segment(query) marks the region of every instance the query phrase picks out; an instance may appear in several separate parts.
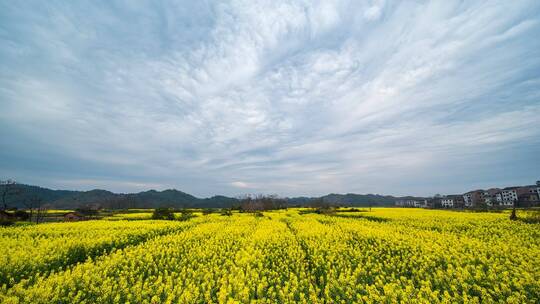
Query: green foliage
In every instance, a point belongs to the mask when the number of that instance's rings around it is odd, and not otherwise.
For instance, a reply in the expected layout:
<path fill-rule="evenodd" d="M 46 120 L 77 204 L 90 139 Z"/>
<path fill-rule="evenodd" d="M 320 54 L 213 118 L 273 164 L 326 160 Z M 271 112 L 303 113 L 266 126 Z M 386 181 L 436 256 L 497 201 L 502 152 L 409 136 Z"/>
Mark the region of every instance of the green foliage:
<path fill-rule="evenodd" d="M 192 211 L 188 210 L 182 210 L 180 215 L 177 219 L 177 220 L 182 221 L 187 221 L 195 217 L 195 216 Z"/>
<path fill-rule="evenodd" d="M 14 225 L 15 222 L 13 220 L 5 219 L 0 219 L 0 227 L 6 227 Z"/>
<path fill-rule="evenodd" d="M 152 215 L 152 219 L 163 220 L 173 220 L 175 219 L 174 212 L 172 209 L 168 208 L 156 208 L 153 213 Z"/>
<path fill-rule="evenodd" d="M 232 216 L 233 214 L 231 209 L 222 209 L 220 213 L 223 216 Z"/>
<path fill-rule="evenodd" d="M 315 213 L 319 214 L 323 214 L 328 215 L 336 213 L 336 208 L 334 207 L 329 206 L 325 207 L 320 207 L 315 210 Z"/>
<path fill-rule="evenodd" d="M 30 214 L 27 212 L 22 210 L 18 210 L 13 213 L 14 217 L 22 221 L 26 221 L 30 219 Z"/>

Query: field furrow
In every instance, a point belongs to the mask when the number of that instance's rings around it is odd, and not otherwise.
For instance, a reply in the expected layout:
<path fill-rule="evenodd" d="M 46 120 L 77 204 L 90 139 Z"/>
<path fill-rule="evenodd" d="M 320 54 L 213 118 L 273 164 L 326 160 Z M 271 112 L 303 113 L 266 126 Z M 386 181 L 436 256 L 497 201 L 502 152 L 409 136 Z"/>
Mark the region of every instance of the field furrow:
<path fill-rule="evenodd" d="M 113 222 L 104 222 L 90 221 L 88 222 L 66 223 L 55 223 L 24 227 L 10 228 L 1 228 L 0 233 L 0 242 L 3 246 L 3 251 L 0 257 L 0 286 L 9 287 L 24 279 L 32 279 L 36 275 L 43 277 L 50 273 L 59 272 L 70 266 L 111 252 L 120 249 L 138 244 L 160 235 L 164 235 L 184 228 L 188 223 L 155 221 L 141 222 L 129 222 L 125 221 Z"/>

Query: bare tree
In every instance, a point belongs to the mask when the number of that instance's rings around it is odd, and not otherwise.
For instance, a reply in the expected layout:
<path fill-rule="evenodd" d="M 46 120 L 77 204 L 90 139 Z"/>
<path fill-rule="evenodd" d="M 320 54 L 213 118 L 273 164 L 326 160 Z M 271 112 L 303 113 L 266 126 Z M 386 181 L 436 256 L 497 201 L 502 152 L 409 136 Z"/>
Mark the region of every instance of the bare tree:
<path fill-rule="evenodd" d="M 512 211 L 510 216 L 510 220 L 516 220 L 518 219 L 517 215 L 516 210 L 517 201 L 515 201 L 514 200 L 513 205 Z"/>
<path fill-rule="evenodd" d="M 276 195 L 271 195 L 257 194 L 255 195 L 248 195 L 242 196 L 238 198 L 240 202 L 241 206 L 241 210 L 248 212 L 255 212 L 265 210 L 283 209 L 286 208 L 287 204 L 286 200 L 281 198 Z"/>
<path fill-rule="evenodd" d="M 23 202 L 24 207 L 29 210 L 30 214 L 30 223 L 32 220 L 34 211 L 36 203 L 37 197 L 33 197 L 26 199 Z"/>
<path fill-rule="evenodd" d="M 334 213 L 336 209 L 336 204 L 333 203 L 323 198 L 317 198 L 310 203 L 311 207 L 315 209 L 315 212 L 319 213 L 326 214 Z"/>
<path fill-rule="evenodd" d="M 40 198 L 38 201 L 38 204 L 36 210 L 36 223 L 38 224 L 43 221 L 47 212 L 50 208 L 50 205 L 48 204 L 43 204 L 43 202 Z"/>
<path fill-rule="evenodd" d="M 42 199 L 36 196 L 33 196 L 23 202 L 26 208 L 30 210 L 30 221 L 31 223 L 33 217 L 34 219 L 36 224 L 38 224 L 43 221 L 44 218 L 47 210 L 49 210 L 48 205 L 44 204 Z"/>
<path fill-rule="evenodd" d="M 16 195 L 20 193 L 20 189 L 18 189 L 17 185 L 19 184 L 13 180 L 10 179 L 6 180 L 0 180 L 1 191 L 2 205 L 2 210 L 8 210 L 7 199 L 10 195 Z"/>
<path fill-rule="evenodd" d="M 253 195 L 246 195 L 244 196 L 239 198 L 241 206 L 241 210 L 245 212 L 253 212 L 264 209 L 261 203 L 261 202 L 257 200 L 257 196 Z"/>

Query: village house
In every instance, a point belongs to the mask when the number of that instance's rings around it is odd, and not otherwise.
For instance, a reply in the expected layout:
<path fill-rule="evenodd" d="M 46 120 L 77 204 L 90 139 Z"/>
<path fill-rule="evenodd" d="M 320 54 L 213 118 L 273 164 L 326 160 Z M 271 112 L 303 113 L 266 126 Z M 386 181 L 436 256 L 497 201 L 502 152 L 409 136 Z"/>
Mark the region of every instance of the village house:
<path fill-rule="evenodd" d="M 444 196 L 436 195 L 435 197 L 427 199 L 411 197 L 407 197 L 404 199 L 396 200 L 395 205 L 403 207 L 444 208 L 473 208 L 481 206 L 498 207 L 512 207 L 515 205 L 518 207 L 533 207 L 540 206 L 540 181 L 537 181 L 535 185 L 512 187 L 507 187 L 503 189 L 497 188 L 491 188 L 487 190 L 480 189 L 467 192 L 461 195 L 448 195 Z"/>
<path fill-rule="evenodd" d="M 464 199 L 462 195 L 448 195 L 441 198 L 441 204 L 443 208 L 460 208 L 464 207 Z"/>
<path fill-rule="evenodd" d="M 441 204 L 443 208 L 459 208 L 463 207 L 463 196 L 459 195 L 447 195 L 441 198 Z"/>
<path fill-rule="evenodd" d="M 534 207 L 540 205 L 540 188 L 536 185 L 530 185 L 526 186 L 520 187 L 516 189 L 518 199 L 517 200 L 517 205 L 520 207 Z"/>
<path fill-rule="evenodd" d="M 514 204 L 518 199 L 517 189 L 520 187 L 508 187 L 501 190 L 501 206 L 513 206 Z"/>
<path fill-rule="evenodd" d="M 426 200 L 426 207 L 429 208 L 439 208 L 441 206 L 440 202 L 440 198 L 438 197 L 434 197 Z"/>
<path fill-rule="evenodd" d="M 497 188 L 492 188 L 483 192 L 482 195 L 483 201 L 489 206 L 500 205 L 502 201 L 502 193 L 501 189 Z"/>
<path fill-rule="evenodd" d="M 454 202 L 452 198 L 443 197 L 445 198 L 441 198 L 441 204 L 443 208 L 453 208 L 454 204 Z"/>
<path fill-rule="evenodd" d="M 395 204 L 396 206 L 405 207 L 414 207 L 418 208 L 423 207 L 427 207 L 427 200 L 423 199 L 402 199 L 400 200 L 396 200 Z"/>
<path fill-rule="evenodd" d="M 65 214 L 64 215 L 64 221 L 69 222 L 85 220 L 85 216 L 78 212 L 69 212 Z"/>
<path fill-rule="evenodd" d="M 463 196 L 464 204 L 465 207 L 474 207 L 479 203 L 483 200 L 482 199 L 484 191 L 482 190 L 476 190 L 465 193 Z"/>
<path fill-rule="evenodd" d="M 415 201 L 413 200 L 396 200 L 395 204 L 396 206 L 405 207 L 409 207 L 413 206 Z"/>

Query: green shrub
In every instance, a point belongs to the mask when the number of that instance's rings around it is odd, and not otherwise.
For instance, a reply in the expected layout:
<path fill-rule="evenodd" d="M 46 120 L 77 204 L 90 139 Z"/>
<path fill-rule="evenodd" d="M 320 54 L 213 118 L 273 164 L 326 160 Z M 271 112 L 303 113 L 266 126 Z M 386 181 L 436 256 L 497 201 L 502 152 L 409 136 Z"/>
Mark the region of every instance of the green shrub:
<path fill-rule="evenodd" d="M 14 212 L 14 217 L 18 219 L 19 220 L 25 221 L 30 219 L 30 214 L 27 212 L 22 210 L 18 210 Z"/>
<path fill-rule="evenodd" d="M 187 210 L 183 210 L 182 212 L 181 210 L 181 215 L 176 219 L 180 221 L 185 221 L 189 220 L 195 216 L 192 212 Z"/>
<path fill-rule="evenodd" d="M 165 220 L 173 220 L 175 219 L 173 210 L 169 208 L 156 208 L 153 213 L 152 215 L 152 219 Z"/>
<path fill-rule="evenodd" d="M 14 221 L 10 220 L 0 220 L 0 227 L 5 227 L 10 226 L 14 224 Z"/>

